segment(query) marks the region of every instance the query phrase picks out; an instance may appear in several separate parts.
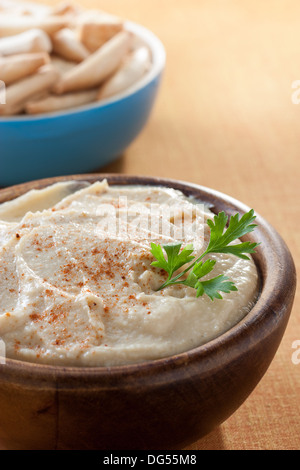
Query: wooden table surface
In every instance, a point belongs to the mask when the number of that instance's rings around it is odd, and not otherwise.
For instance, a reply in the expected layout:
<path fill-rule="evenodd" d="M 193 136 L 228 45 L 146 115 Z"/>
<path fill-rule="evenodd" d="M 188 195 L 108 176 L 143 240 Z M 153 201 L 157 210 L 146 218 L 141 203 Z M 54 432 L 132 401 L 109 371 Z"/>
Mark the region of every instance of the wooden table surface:
<path fill-rule="evenodd" d="M 165 45 L 167 56 L 166 69 L 156 104 L 147 125 L 138 138 L 116 162 L 102 169 L 106 171 L 175 178 L 204 185 L 226 193 L 242 201 L 266 218 L 280 233 L 289 246 L 298 270 L 300 261 L 300 210 L 300 106 L 292 102 L 292 83 L 300 78 L 300 3 L 295 0 L 189 0 L 182 1 L 165 0 L 79 0 L 85 7 L 100 8 L 141 23 L 157 34 Z M 295 341 L 300 341 L 300 300 L 298 291 L 286 334 L 268 371 L 253 393 L 234 415 L 208 436 L 191 445 L 189 449 L 261 450 L 300 449 L 300 365 L 293 362 L 293 355 L 300 360 L 292 346 Z"/>

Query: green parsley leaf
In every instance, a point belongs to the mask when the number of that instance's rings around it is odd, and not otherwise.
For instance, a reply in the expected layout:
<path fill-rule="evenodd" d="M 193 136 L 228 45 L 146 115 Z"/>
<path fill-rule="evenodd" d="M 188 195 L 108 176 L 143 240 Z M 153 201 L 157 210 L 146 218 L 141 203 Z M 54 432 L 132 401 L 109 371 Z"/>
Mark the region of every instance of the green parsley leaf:
<path fill-rule="evenodd" d="M 157 260 L 157 261 L 151 263 L 151 265 L 163 269 L 168 272 L 169 272 L 169 269 L 168 264 L 164 256 L 162 248 L 160 245 L 156 245 L 155 243 L 151 243 L 151 250 L 150 250 L 153 255 Z"/>
<path fill-rule="evenodd" d="M 216 277 L 209 280 L 203 281 L 198 281 L 195 286 L 197 290 L 196 298 L 204 294 L 208 295 L 211 300 L 215 299 L 213 298 L 221 299 L 223 298 L 220 293 L 221 292 L 229 293 L 231 291 L 237 291 L 236 287 L 232 281 L 230 281 L 228 277 L 223 275 L 220 275 Z"/>
<path fill-rule="evenodd" d="M 194 259 L 194 256 L 191 256 L 191 254 L 194 250 L 192 244 L 188 244 L 180 253 L 182 243 L 163 245 L 163 248 L 167 256 L 167 261 L 165 258 L 161 246 L 151 242 L 151 252 L 157 260 L 151 263 L 154 266 L 164 269 L 170 276 L 181 267 Z"/>
<path fill-rule="evenodd" d="M 228 228 L 225 230 L 228 218 L 223 211 L 214 216 L 214 220 L 208 220 L 207 223 L 211 231 L 209 244 L 206 250 L 206 253 L 231 253 L 243 259 L 247 259 L 249 258 L 242 253 L 254 253 L 254 248 L 258 245 L 255 243 L 246 242 L 236 245 L 232 245 L 228 246 L 230 243 L 240 238 L 246 234 L 253 231 L 256 225 L 252 223 L 256 217 L 252 208 L 251 210 L 240 218 L 238 213 L 231 217 L 229 223 Z"/>
<path fill-rule="evenodd" d="M 254 253 L 255 249 L 258 244 L 256 243 L 245 242 L 239 244 L 231 245 L 223 247 L 222 251 L 219 251 L 219 253 L 229 253 L 243 259 L 248 259 L 250 258 L 243 253 Z"/>
<path fill-rule="evenodd" d="M 216 262 L 217 261 L 209 259 L 204 262 L 199 262 L 195 264 L 185 281 L 180 282 L 188 286 L 195 288 L 196 285 L 198 281 L 198 279 L 206 275 L 210 272 L 211 272 Z"/>

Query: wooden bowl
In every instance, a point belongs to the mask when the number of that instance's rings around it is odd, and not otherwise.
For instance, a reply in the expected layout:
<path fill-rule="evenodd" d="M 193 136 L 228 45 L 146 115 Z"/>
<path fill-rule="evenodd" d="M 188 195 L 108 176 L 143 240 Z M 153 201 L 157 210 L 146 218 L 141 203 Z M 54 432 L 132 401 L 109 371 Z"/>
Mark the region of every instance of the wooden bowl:
<path fill-rule="evenodd" d="M 244 239 L 261 243 L 254 257 L 260 276 L 260 295 L 255 305 L 243 320 L 221 336 L 195 349 L 167 358 L 140 364 L 107 368 L 103 367 L 81 368 L 41 365 L 7 359 L 0 367 L 0 439 L 4 448 L 18 450 L 27 449 L 84 449 L 121 450 L 154 449 L 175 450 L 191 444 L 223 422 L 240 406 L 253 390 L 268 369 L 283 336 L 293 303 L 296 282 L 295 267 L 289 250 L 279 235 L 261 216 L 257 215 L 258 228 Z M 215 213 L 224 210 L 229 216 L 239 211 L 242 215 L 250 209 L 244 204 L 216 191 L 192 184 L 164 179 L 110 174 L 96 174 L 47 179 L 11 187 L 0 191 L 0 202 L 12 199 L 33 188 L 41 188 L 60 180 L 73 179 L 93 182 L 106 177 L 110 184 L 134 184 L 161 185 L 178 189 L 210 205 Z"/>

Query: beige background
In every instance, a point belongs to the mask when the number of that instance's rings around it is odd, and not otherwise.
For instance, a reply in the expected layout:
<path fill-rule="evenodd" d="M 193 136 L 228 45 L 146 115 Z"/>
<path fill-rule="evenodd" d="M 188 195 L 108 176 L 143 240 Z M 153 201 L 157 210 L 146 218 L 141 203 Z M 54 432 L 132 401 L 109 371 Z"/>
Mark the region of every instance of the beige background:
<path fill-rule="evenodd" d="M 228 194 L 252 207 L 269 221 L 278 230 L 289 246 L 298 270 L 300 259 L 300 210 L 300 105 L 292 103 L 292 82 L 300 78 L 300 3 L 295 0 L 104 0 L 78 0 L 86 7 L 97 7 L 141 23 L 157 34 L 165 45 L 167 54 L 167 66 L 156 104 L 146 128 L 118 161 L 103 170 L 108 171 L 176 178 L 208 186 Z M 300 338 L 300 302 L 298 293 L 296 297 L 293 312 L 283 341 L 270 368 L 254 392 L 237 412 L 210 435 L 191 446 L 190 449 L 300 449 L 300 364 L 296 365 L 292 363 L 292 343 Z"/>

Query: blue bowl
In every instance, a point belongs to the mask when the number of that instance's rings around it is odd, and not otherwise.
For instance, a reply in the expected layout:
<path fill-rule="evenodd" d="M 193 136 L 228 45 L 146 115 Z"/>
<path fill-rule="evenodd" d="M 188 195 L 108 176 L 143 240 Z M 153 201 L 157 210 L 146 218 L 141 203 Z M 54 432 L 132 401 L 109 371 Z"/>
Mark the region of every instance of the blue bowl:
<path fill-rule="evenodd" d="M 152 54 L 152 67 L 142 80 L 125 92 L 102 102 L 66 111 L 36 116 L 20 116 L 0 118 L 0 186 L 6 186 L 41 178 L 63 175 L 89 172 L 98 169 L 119 157 L 140 132 L 147 122 L 156 97 L 165 63 L 165 50 L 159 39 L 146 28 L 131 22 L 126 22 L 126 28 L 131 31 L 150 47 Z"/>

